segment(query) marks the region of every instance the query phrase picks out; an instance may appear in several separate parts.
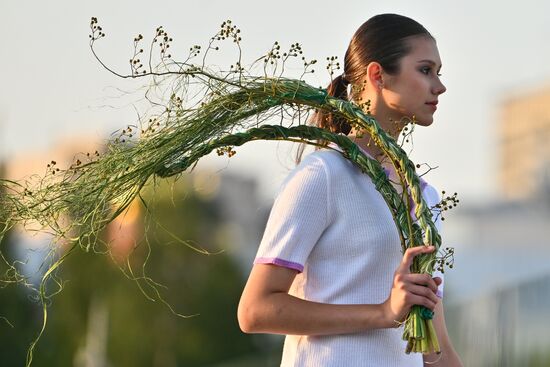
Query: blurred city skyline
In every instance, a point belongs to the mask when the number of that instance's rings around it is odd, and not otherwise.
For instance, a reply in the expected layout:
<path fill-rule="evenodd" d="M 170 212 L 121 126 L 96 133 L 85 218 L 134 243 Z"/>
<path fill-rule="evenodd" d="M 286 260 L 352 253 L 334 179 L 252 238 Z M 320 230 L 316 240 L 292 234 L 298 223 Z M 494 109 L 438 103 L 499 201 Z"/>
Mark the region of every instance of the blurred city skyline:
<path fill-rule="evenodd" d="M 439 167 L 428 175 L 428 180 L 440 189 L 459 192 L 461 196 L 476 202 L 499 198 L 497 174 L 498 111 L 510 96 L 545 87 L 550 79 L 550 49 L 542 47 L 550 34 L 550 23 L 546 22 L 549 5 L 532 0 L 519 3 L 504 3 L 495 1 L 434 4 L 430 2 L 395 1 L 390 5 L 379 2 L 352 1 L 341 7 L 332 2 L 300 2 L 280 1 L 268 8 L 243 1 L 232 2 L 210 1 L 168 2 L 156 7 L 137 1 L 75 3 L 64 0 L 53 3 L 3 3 L 0 7 L 0 27 L 6 56 L 0 60 L 0 67 L 4 72 L 4 86 L 0 92 L 0 159 L 11 159 L 30 151 L 48 150 L 59 141 L 75 135 L 89 135 L 96 139 L 105 139 L 115 130 L 136 122 L 141 111 L 134 110 L 124 92 L 134 90 L 146 81 L 134 82 L 118 79 L 100 66 L 88 49 L 89 19 L 97 16 L 108 36 L 96 45 L 98 52 L 109 65 L 122 72 L 128 72 L 127 60 L 131 55 L 133 37 L 141 32 L 147 41 L 158 25 L 163 25 L 173 38 L 173 54 L 185 55 L 191 44 L 205 45 L 223 20 L 230 19 L 242 30 L 244 62 L 248 63 L 267 51 L 277 39 L 285 48 L 297 41 L 301 43 L 308 58 L 320 59 L 316 77 L 307 80 L 313 84 L 326 85 L 329 79 L 322 62 L 326 56 L 338 56 L 341 61 L 352 34 L 363 21 L 378 13 L 393 12 L 409 16 L 421 22 L 436 37 L 443 61 L 442 78 L 448 89 L 441 99 L 433 126 L 415 130 L 413 160 Z M 262 143 L 239 147 L 237 157 L 228 162 L 222 158 L 212 164 L 257 177 L 265 198 L 272 196 L 293 164 L 286 144 Z M 235 59 L 228 44 L 226 56 L 213 59 L 216 64 L 228 66 Z"/>

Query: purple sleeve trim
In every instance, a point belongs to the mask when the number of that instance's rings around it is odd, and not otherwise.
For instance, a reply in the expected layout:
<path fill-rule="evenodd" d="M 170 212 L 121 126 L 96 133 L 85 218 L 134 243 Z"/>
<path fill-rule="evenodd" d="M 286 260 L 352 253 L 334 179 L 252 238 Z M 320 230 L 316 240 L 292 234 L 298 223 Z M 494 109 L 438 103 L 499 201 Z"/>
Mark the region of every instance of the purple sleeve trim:
<path fill-rule="evenodd" d="M 299 272 L 303 272 L 304 266 L 298 263 L 285 260 L 278 258 L 259 257 L 254 260 L 254 264 L 271 264 L 288 268 L 295 270 Z"/>

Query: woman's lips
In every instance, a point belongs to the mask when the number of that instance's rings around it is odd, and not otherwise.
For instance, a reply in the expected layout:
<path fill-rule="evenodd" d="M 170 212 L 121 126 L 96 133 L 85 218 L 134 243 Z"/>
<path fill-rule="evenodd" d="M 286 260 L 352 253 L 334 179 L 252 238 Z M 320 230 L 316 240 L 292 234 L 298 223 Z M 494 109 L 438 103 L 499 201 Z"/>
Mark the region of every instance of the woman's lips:
<path fill-rule="evenodd" d="M 437 103 L 439 102 L 435 101 L 433 102 L 427 102 L 426 104 L 432 108 L 434 112 L 437 110 Z"/>

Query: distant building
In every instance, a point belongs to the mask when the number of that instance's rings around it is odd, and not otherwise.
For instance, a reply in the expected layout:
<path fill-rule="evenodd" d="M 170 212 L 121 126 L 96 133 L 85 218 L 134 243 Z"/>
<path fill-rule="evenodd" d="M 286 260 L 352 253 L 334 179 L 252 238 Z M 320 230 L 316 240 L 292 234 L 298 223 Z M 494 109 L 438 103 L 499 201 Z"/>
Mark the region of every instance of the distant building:
<path fill-rule="evenodd" d="M 445 274 L 445 312 L 448 329 L 465 366 L 477 367 L 550 366 L 550 334 L 546 331 L 550 321 L 550 245 L 550 209 L 542 200 L 533 199 L 515 200 L 478 204 L 465 200 L 465 205 L 461 202 L 455 213 L 449 213 L 443 227 L 443 245 L 455 247 L 454 268 Z"/>
<path fill-rule="evenodd" d="M 216 184 L 216 194 L 213 198 L 219 205 L 225 224 L 217 229 L 219 236 L 233 239 L 232 243 L 226 245 L 227 253 L 235 259 L 245 274 L 248 275 L 260 242 L 269 214 L 270 206 L 261 200 L 257 180 L 252 177 L 248 177 L 237 172 L 222 172 L 215 173 L 220 184 Z M 205 176 L 209 182 L 213 182 L 213 173 L 204 171 L 194 173 L 195 189 L 198 194 L 203 186 L 197 185 L 197 181 L 201 181 L 201 176 Z"/>
<path fill-rule="evenodd" d="M 505 99 L 501 106 L 499 120 L 498 142 L 499 150 L 498 154 L 499 162 L 499 181 L 505 198 L 512 200 L 520 200 L 534 197 L 541 194 L 549 198 L 550 182 L 550 86 Z"/>
<path fill-rule="evenodd" d="M 550 90 L 550 86 L 521 94 L 517 93 L 504 100 L 499 107 L 495 132 L 498 166 L 497 186 L 500 190 L 500 200 L 481 203 L 464 198 L 454 212 L 449 213 L 442 232 L 444 246 L 455 246 L 455 266 L 445 276 L 445 296 L 447 325 L 456 348 L 466 366 L 548 366 L 550 359 L 550 337 L 546 331 L 550 318 L 549 308 L 550 252 L 550 105 Z"/>
<path fill-rule="evenodd" d="M 446 314 L 446 320 L 454 346 L 458 350 L 464 365 L 472 367 L 550 366 L 550 359 L 548 327 L 550 320 L 550 274 L 545 274 L 529 280 L 511 284 L 492 292 L 482 294 L 468 302 L 447 307 Z"/>

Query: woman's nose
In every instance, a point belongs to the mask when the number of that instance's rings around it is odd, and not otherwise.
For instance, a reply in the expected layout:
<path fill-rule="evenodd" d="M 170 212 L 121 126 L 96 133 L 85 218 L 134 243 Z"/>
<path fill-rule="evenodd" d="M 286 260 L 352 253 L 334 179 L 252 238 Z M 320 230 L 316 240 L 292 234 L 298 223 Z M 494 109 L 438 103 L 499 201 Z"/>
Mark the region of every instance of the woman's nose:
<path fill-rule="evenodd" d="M 434 88 L 433 92 L 435 95 L 439 95 L 444 93 L 447 90 L 444 84 L 438 79 L 438 81 Z"/>

